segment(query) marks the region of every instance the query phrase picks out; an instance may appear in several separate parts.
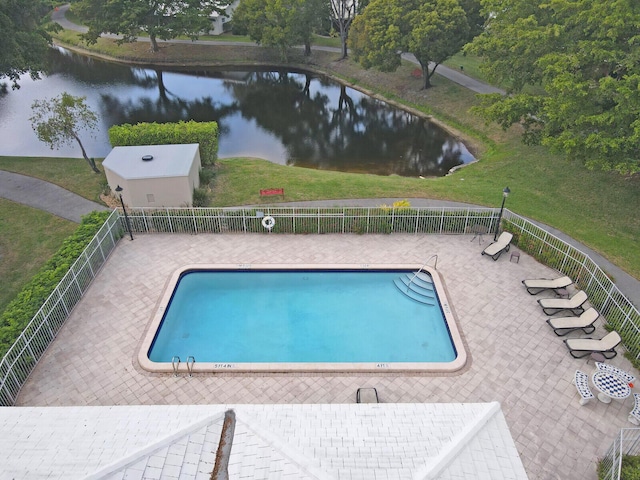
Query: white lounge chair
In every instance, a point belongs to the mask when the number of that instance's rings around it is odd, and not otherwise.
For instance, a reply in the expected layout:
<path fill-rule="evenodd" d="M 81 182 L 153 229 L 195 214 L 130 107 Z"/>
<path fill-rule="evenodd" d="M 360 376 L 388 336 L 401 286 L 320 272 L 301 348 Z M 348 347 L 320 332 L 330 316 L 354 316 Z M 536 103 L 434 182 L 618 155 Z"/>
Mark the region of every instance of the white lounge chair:
<path fill-rule="evenodd" d="M 617 354 L 615 348 L 622 342 L 620 335 L 615 331 L 610 332 L 601 339 L 581 339 L 577 338 L 573 339 L 567 339 L 563 340 L 569 350 L 569 353 L 575 358 L 581 358 L 594 352 L 598 352 L 608 359 L 614 358 Z"/>
<path fill-rule="evenodd" d="M 510 247 L 510 243 L 513 237 L 512 233 L 506 232 L 502 232 L 496 241 L 492 243 L 483 250 L 482 255 L 487 255 L 492 257 L 495 262 L 504 251 L 509 251 Z"/>
<path fill-rule="evenodd" d="M 563 336 L 575 330 L 581 330 L 588 335 L 595 331 L 595 326 L 593 325 L 599 316 L 599 314 L 592 306 L 586 310 L 578 317 L 570 317 L 550 318 L 545 321 L 553 328 L 555 334 L 559 336 Z"/>
<path fill-rule="evenodd" d="M 563 276 L 555 279 L 535 279 L 523 280 L 522 283 L 526 288 L 528 293 L 532 295 L 536 295 L 546 290 L 553 290 L 556 294 L 559 289 L 566 288 L 574 282 L 567 276 Z"/>
<path fill-rule="evenodd" d="M 554 315 L 563 311 L 569 311 L 574 315 L 581 315 L 585 310 L 583 306 L 588 299 L 587 294 L 583 291 L 577 291 L 570 299 L 556 298 L 549 298 L 539 299 L 538 302 L 542 308 L 544 313 L 548 315 Z"/>
<path fill-rule="evenodd" d="M 591 399 L 595 398 L 589 386 L 588 375 L 580 370 L 576 370 L 572 383 L 576 386 L 577 390 L 581 397 L 580 402 L 581 405 L 584 405 L 590 401 Z"/>

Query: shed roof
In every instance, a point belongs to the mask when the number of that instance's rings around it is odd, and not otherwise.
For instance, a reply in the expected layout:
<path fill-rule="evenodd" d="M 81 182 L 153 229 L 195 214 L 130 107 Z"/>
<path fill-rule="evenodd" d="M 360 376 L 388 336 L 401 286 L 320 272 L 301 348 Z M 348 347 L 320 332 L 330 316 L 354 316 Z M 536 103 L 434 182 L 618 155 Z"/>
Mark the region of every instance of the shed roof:
<path fill-rule="evenodd" d="M 199 147 L 199 144 L 168 144 L 162 145 L 122 146 L 114 147 L 103 162 L 103 167 L 108 169 L 125 179 L 140 179 L 164 177 L 183 177 L 188 175 Z M 144 155 L 150 155 L 154 158 L 149 161 L 141 160 Z"/>
<path fill-rule="evenodd" d="M 208 479 L 214 464 L 226 409 L 235 410 L 236 422 L 229 462 L 230 478 L 268 479 L 273 478 L 322 479 L 386 478 L 391 479 L 501 479 L 526 480 L 527 476 L 499 405 L 494 402 L 469 404 L 425 404 L 203 405 L 85 407 L 13 407 L 0 409 L 0 461 L 6 474 L 15 479 L 90 478 L 171 478 Z"/>

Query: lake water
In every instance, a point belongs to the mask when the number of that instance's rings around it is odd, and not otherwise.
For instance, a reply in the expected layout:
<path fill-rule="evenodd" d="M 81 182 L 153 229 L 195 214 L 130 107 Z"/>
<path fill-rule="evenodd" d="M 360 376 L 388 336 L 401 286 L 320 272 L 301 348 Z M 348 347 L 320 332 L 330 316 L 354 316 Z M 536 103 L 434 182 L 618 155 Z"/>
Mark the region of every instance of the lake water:
<path fill-rule="evenodd" d="M 29 121 L 33 100 L 54 97 L 64 91 L 76 96 L 87 96 L 87 103 L 100 117 L 98 130 L 93 137 L 87 131 L 80 134 L 89 156 L 104 157 L 111 151 L 107 131 L 111 125 L 124 123 L 176 121 L 180 120 L 217 121 L 220 128 L 219 157 L 260 157 L 279 164 L 335 171 L 407 176 L 442 176 L 454 167 L 475 160 L 463 143 L 427 120 L 386 104 L 322 76 L 292 70 L 172 71 L 133 67 L 84 57 L 62 49 L 51 49 L 51 73 L 41 80 L 32 81 L 27 75 L 20 80 L 21 88 L 0 96 L 0 155 L 81 157 L 80 151 L 76 143 L 54 151 L 37 139 Z"/>

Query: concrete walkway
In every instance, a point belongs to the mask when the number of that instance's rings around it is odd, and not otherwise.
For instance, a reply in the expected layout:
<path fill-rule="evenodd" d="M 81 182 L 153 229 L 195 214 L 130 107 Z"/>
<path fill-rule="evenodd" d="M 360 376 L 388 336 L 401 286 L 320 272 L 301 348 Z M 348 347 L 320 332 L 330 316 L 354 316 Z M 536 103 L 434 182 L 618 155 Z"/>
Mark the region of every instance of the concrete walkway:
<path fill-rule="evenodd" d="M 0 170 L 0 197 L 45 211 L 79 224 L 82 216 L 96 210 L 108 210 L 105 206 L 89 200 L 51 183 L 28 176 Z"/>

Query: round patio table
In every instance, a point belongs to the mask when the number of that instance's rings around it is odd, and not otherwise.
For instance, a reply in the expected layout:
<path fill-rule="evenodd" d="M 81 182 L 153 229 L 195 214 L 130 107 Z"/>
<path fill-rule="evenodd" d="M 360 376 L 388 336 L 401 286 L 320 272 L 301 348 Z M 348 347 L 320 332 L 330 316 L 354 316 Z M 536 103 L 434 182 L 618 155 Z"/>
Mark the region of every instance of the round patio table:
<path fill-rule="evenodd" d="M 619 399 L 626 399 L 631 393 L 631 389 L 626 381 L 619 376 L 607 371 L 597 370 L 592 376 L 592 381 L 594 385 L 600 392 L 598 395 L 598 399 L 604 403 L 610 403 L 612 398 Z"/>

